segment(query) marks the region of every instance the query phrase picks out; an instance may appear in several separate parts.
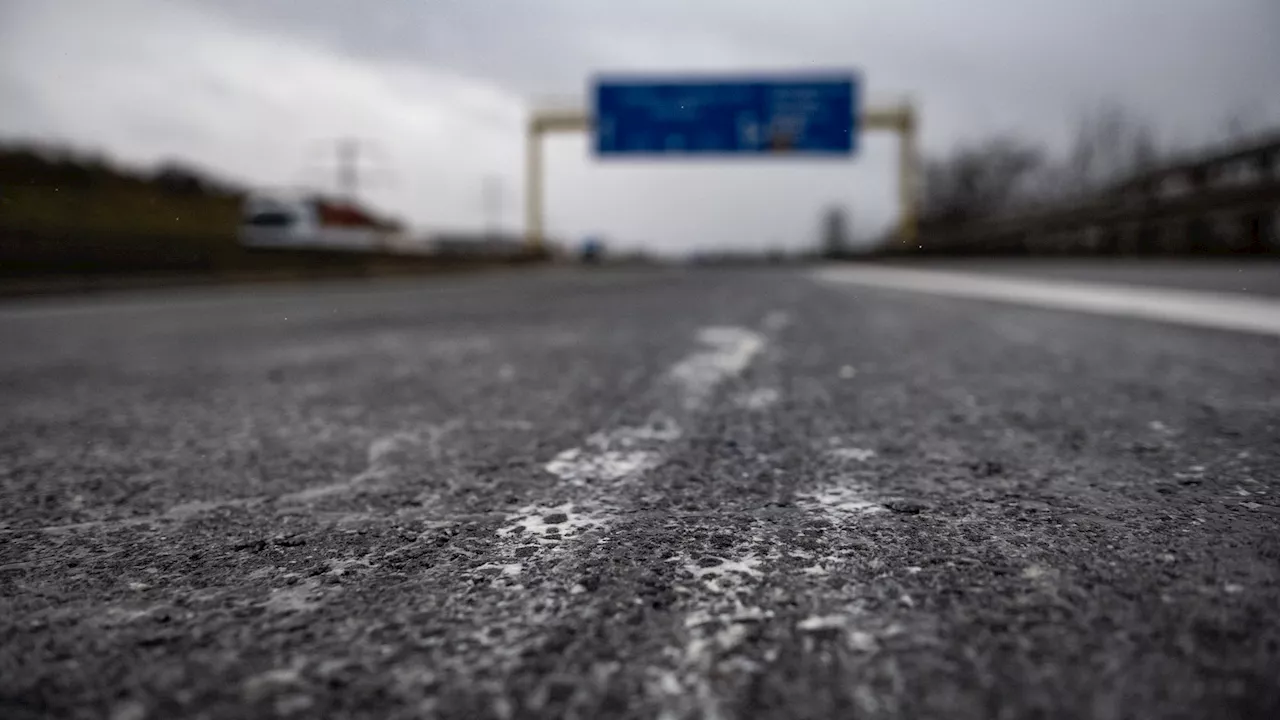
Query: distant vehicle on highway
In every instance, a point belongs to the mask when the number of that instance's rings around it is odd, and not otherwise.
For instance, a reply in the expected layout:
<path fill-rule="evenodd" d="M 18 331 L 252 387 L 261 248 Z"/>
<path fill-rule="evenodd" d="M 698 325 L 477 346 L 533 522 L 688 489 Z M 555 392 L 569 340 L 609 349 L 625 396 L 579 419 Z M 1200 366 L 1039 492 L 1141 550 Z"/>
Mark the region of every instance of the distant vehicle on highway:
<path fill-rule="evenodd" d="M 583 262 L 589 264 L 597 264 L 603 260 L 605 249 L 603 241 L 596 237 L 588 237 L 583 241 L 580 252 L 580 256 Z"/>
<path fill-rule="evenodd" d="M 334 250 L 371 251 L 392 245 L 400 230 L 395 224 L 380 220 L 355 204 L 337 201 L 310 194 L 275 192 L 250 195 L 244 201 L 239 235 L 241 244 L 251 247 L 270 248 L 308 248 Z"/>

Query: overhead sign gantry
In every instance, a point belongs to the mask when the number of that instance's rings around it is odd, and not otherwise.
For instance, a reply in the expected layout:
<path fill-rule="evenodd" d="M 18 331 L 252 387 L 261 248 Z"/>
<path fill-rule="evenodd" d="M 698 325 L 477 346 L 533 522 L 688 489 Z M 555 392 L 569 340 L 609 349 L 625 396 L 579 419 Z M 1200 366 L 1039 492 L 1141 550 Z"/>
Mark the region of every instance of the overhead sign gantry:
<path fill-rule="evenodd" d="M 901 202 L 900 239 L 914 243 L 916 228 L 915 116 L 911 106 L 862 110 L 860 77 L 854 72 L 812 72 L 756 76 L 690 76 L 668 77 L 605 75 L 593 82 L 591 111 L 542 110 L 534 112 L 528 128 L 526 170 L 526 230 L 528 241 L 537 248 L 543 243 L 543 200 L 542 135 L 551 132 L 593 132 L 592 145 L 598 158 L 609 160 L 658 157 L 720 159 L 759 157 L 811 158 L 849 157 L 857 152 L 861 130 L 894 130 L 900 136 L 899 191 Z"/>

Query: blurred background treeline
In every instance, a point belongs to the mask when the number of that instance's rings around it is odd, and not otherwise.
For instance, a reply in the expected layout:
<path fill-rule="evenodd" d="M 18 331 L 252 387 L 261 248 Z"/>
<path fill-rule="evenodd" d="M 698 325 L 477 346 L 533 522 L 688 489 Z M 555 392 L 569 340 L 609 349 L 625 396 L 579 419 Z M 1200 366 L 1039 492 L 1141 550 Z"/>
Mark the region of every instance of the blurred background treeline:
<path fill-rule="evenodd" d="M 387 252 L 339 252 L 314 249 L 258 250 L 241 246 L 238 233 L 244 199 L 251 189 L 201 168 L 173 161 L 148 168 L 123 164 L 93 152 L 60 144 L 12 140 L 0 142 L 0 279 L 19 289 L 21 280 L 93 281 L 115 277 L 194 278 L 375 274 L 456 264 L 469 258 L 454 252 L 448 259 L 411 257 Z M 400 222 L 360 207 L 361 218 L 382 229 L 398 230 Z"/>
<path fill-rule="evenodd" d="M 1230 255 L 1280 256 L 1280 128 L 1238 120 L 1226 122 L 1219 136 L 1191 146 L 1162 142 L 1149 123 L 1117 105 L 1102 105 L 1081 116 L 1073 136 L 1059 149 L 1013 132 L 984 136 L 920 159 L 920 232 L 913 242 L 903 242 L 894 230 L 859 227 L 855 209 L 833 203 L 811 228 L 796 228 L 811 239 L 799 249 L 792 238 L 780 238 L 772 249 L 702 252 L 688 258 L 697 264 L 781 263 L 880 256 L 1029 255 Z M 183 277 L 224 278 L 372 274 L 540 258 L 521 256 L 519 237 L 492 238 L 477 230 L 436 235 L 430 257 L 379 250 L 356 253 L 317 249 L 261 250 L 242 246 L 237 233 L 250 187 L 178 160 L 142 167 L 119 163 L 97 153 L 58 144 L 13 140 L 0 142 L 0 277 L 9 287 L 19 280 L 70 278 L 80 282 L 117 277 Z M 604 257 L 613 264 L 650 264 L 670 260 L 644 252 L 611 250 Z M 361 221 L 391 232 L 404 229 L 395 219 L 352 204 Z M 572 258 L 575 244 L 552 246 L 552 253 Z"/>

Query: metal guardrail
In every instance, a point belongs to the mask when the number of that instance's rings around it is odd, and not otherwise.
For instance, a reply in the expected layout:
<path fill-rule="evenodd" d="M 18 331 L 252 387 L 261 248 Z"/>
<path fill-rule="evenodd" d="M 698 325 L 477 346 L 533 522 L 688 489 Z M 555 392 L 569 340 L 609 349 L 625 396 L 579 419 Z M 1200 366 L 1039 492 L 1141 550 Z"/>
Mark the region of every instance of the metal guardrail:
<path fill-rule="evenodd" d="M 1280 131 L 1242 145 L 1182 160 L 1126 179 L 1091 201 L 1067 207 L 1038 210 L 1008 217 L 988 218 L 955 226 L 924 228 L 917 252 L 928 253 L 1036 252 L 1042 250 L 1057 252 L 1154 252 L 1201 251 L 1280 253 L 1280 175 L 1276 166 L 1280 158 Z M 1225 224 L 1236 224 L 1235 237 L 1214 238 L 1213 228 Z M 1184 179 L 1182 193 L 1160 192 L 1162 183 Z M 1226 171 L 1241 167 L 1249 171 L 1232 176 Z"/>

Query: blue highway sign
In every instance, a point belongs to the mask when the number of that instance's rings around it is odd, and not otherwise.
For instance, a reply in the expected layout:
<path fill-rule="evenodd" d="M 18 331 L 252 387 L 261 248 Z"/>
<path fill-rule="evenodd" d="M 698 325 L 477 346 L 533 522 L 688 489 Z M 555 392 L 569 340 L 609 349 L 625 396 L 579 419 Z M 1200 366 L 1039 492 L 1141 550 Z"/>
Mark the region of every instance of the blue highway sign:
<path fill-rule="evenodd" d="M 736 78 L 653 78 L 603 77 L 596 80 L 594 91 L 595 150 L 600 156 L 680 155 L 850 155 L 857 149 L 859 84 L 855 73 L 814 74 Z"/>

